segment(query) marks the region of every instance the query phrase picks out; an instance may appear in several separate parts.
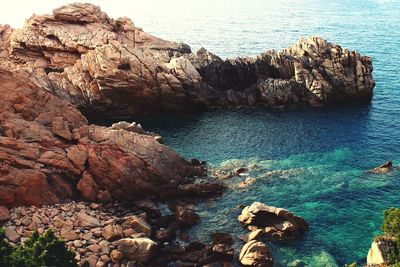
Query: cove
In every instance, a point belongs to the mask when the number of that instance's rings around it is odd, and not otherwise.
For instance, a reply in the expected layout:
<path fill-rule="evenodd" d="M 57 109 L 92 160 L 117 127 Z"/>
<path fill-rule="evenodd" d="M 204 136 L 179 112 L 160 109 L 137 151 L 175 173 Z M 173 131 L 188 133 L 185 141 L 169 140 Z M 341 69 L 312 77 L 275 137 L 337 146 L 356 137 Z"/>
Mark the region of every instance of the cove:
<path fill-rule="evenodd" d="M 306 219 L 310 224 L 310 230 L 301 241 L 285 244 L 273 245 L 273 252 L 278 266 L 287 266 L 299 260 L 310 266 L 338 266 L 355 261 L 365 262 L 365 257 L 374 235 L 379 235 L 383 209 L 398 205 L 400 198 L 399 180 L 400 170 L 388 175 L 373 174 L 366 172 L 372 167 L 391 158 L 395 163 L 400 161 L 399 152 L 400 146 L 389 141 L 398 136 L 391 127 L 377 128 L 377 112 L 372 105 L 362 104 L 356 106 L 341 106 L 318 109 L 308 108 L 292 111 L 272 111 L 264 108 L 209 112 L 194 116 L 156 116 L 139 119 L 144 128 L 161 134 L 165 143 L 187 158 L 194 157 L 207 161 L 209 165 L 229 164 L 233 166 L 247 166 L 250 162 L 260 167 L 255 176 L 257 182 L 244 190 L 233 186 L 245 178 L 236 178 L 225 182 L 231 185 L 221 197 L 199 205 L 199 211 L 203 222 L 190 231 L 192 237 L 207 241 L 211 232 L 219 231 L 230 231 L 238 235 L 245 233 L 236 219 L 240 212 L 239 205 L 248 205 L 255 201 L 259 201 L 291 210 Z M 287 172 L 266 177 L 264 174 L 276 170 L 289 170 Z"/>

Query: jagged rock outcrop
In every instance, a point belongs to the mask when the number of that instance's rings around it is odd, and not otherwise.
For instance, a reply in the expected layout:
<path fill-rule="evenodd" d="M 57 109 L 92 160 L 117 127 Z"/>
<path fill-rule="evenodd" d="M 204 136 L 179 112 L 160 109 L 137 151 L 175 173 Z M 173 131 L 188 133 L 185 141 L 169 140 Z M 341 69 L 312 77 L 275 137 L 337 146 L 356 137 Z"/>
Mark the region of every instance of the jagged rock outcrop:
<path fill-rule="evenodd" d="M 393 165 L 392 161 L 388 161 L 381 165 L 372 169 L 371 171 L 372 173 L 381 174 L 386 174 L 392 171 Z"/>
<path fill-rule="evenodd" d="M 192 54 L 188 45 L 166 41 L 150 35 L 135 26 L 129 18 L 112 19 L 94 5 L 75 3 L 54 10 L 52 15 L 34 16 L 27 21 L 23 28 L 14 30 L 7 26 L 0 26 L 0 47 L 1 67 L 17 72 L 23 70 L 28 71 L 30 79 L 36 84 L 77 106 L 88 115 L 96 115 L 103 111 L 103 116 L 115 117 L 162 112 L 184 112 L 206 108 L 251 106 L 262 103 L 270 107 L 277 107 L 306 104 L 318 106 L 337 101 L 367 99 L 371 98 L 374 85 L 371 59 L 330 43 L 318 37 L 303 39 L 292 46 L 279 52 L 269 51 L 254 58 L 246 57 L 223 60 L 204 49 Z"/>
<path fill-rule="evenodd" d="M 162 195 L 167 193 L 174 194 L 185 177 L 203 173 L 202 169 L 194 166 L 180 157 L 176 152 L 158 142 L 153 136 L 123 129 L 101 127 L 88 124 L 86 118 L 73 106 L 27 80 L 3 70 L 0 70 L 0 191 L 0 205 L 9 206 L 50 204 L 80 196 L 91 201 L 110 201 L 114 199 L 135 199 L 147 194 Z"/>
<path fill-rule="evenodd" d="M 284 209 L 271 206 L 258 202 L 254 202 L 253 204 L 244 208 L 238 218 L 239 221 L 252 231 L 262 230 L 263 234 L 273 240 L 290 240 L 298 238 L 308 230 L 308 223 L 302 218 Z"/>

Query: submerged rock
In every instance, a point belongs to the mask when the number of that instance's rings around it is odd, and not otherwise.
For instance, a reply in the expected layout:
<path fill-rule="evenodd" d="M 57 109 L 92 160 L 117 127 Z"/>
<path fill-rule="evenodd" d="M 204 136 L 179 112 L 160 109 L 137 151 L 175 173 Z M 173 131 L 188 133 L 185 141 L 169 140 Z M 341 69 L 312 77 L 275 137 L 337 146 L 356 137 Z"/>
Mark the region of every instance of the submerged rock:
<path fill-rule="evenodd" d="M 371 172 L 379 174 L 384 174 L 389 173 L 392 169 L 393 166 L 392 161 L 389 161 L 371 170 Z"/>
<path fill-rule="evenodd" d="M 258 202 L 254 202 L 251 206 L 246 206 L 242 211 L 241 215 L 239 215 L 238 220 L 243 224 L 247 226 L 249 230 L 254 230 L 261 229 L 265 235 L 274 240 L 289 240 L 298 238 L 308 230 L 308 223 L 302 218 L 293 214 L 289 211 L 284 209 L 271 206 Z"/>
<path fill-rule="evenodd" d="M 175 208 L 175 214 L 176 220 L 180 226 L 184 227 L 188 227 L 193 226 L 200 222 L 200 218 L 198 214 L 195 211 L 195 206 L 193 205 L 187 204 L 189 205 L 177 205 Z"/>

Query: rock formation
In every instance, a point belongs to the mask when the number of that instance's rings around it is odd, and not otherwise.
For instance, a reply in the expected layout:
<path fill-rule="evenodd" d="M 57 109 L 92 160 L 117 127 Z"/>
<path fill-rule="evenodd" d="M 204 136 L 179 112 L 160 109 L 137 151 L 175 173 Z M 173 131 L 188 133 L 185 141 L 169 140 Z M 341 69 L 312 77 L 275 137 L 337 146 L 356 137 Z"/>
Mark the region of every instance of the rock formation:
<path fill-rule="evenodd" d="M 392 171 L 393 164 L 392 161 L 388 161 L 381 165 L 372 169 L 371 171 L 372 173 L 381 174 L 386 174 L 390 172 L 391 171 Z"/>
<path fill-rule="evenodd" d="M 172 204 L 169 210 L 160 209 L 159 203 L 148 200 L 142 200 L 124 205 L 116 203 L 110 203 L 106 204 L 85 202 L 71 202 L 39 207 L 17 207 L 6 211 L 9 218 L 4 223 L 6 241 L 18 245 L 27 240 L 35 229 L 41 234 L 47 229 L 52 229 L 57 237 L 62 237 L 66 243 L 67 248 L 75 253 L 75 257 L 80 267 L 86 260 L 92 267 L 119 266 L 166 266 L 170 263 L 179 262 L 184 266 L 204 266 L 200 262 L 205 263 L 232 262 L 234 254 L 232 237 L 228 234 L 222 233 L 217 233 L 212 236 L 212 244 L 206 245 L 198 242 L 190 243 L 185 247 L 182 242 L 172 242 L 177 234 L 181 235 L 186 229 L 172 226 L 179 224 L 174 215 L 169 214 L 175 211 Z M 159 233 L 167 229 L 172 233 L 172 239 L 166 240 L 164 235 L 161 239 Z"/>
<path fill-rule="evenodd" d="M 262 230 L 263 234 L 273 240 L 290 240 L 299 238 L 308 228 L 308 223 L 302 218 L 293 214 L 289 211 L 284 209 L 271 206 L 258 202 L 254 202 L 253 204 L 244 208 L 238 218 L 239 221 L 252 231 Z"/>
<path fill-rule="evenodd" d="M 272 267 L 274 262 L 272 255 L 268 248 L 263 242 L 255 240 L 251 240 L 243 246 L 240 253 L 239 258 L 240 263 L 244 266 L 263 267 Z"/>
<path fill-rule="evenodd" d="M 100 115 L 115 118 L 132 115 L 165 112 L 182 112 L 207 108 L 249 106 L 261 103 L 271 107 L 276 107 L 307 104 L 315 106 L 323 105 L 337 101 L 367 99 L 371 98 L 374 85 L 371 59 L 330 43 L 318 37 L 303 39 L 292 46 L 279 52 L 267 51 L 254 58 L 246 57 L 223 60 L 204 49 L 192 54 L 190 47 L 184 44 L 166 41 L 150 35 L 135 26 L 129 18 L 111 19 L 95 5 L 75 3 L 54 10 L 52 15 L 32 16 L 21 29 L 12 29 L 7 26 L 0 26 L 0 67 L 18 72 L 27 71 L 30 79 L 36 84 L 78 107 L 89 115 Z"/>
<path fill-rule="evenodd" d="M 389 262 L 389 258 L 391 250 L 393 250 L 393 247 L 396 247 L 396 241 L 394 238 L 382 236 L 379 236 L 374 239 L 368 252 L 367 259 L 367 265 L 370 266 L 385 266 L 390 265 Z"/>
<path fill-rule="evenodd" d="M 203 173 L 201 167 L 195 167 L 169 148 L 159 143 L 153 136 L 123 129 L 109 128 L 89 125 L 86 119 L 75 107 L 26 79 L 3 70 L 0 73 L 0 94 L 2 99 L 0 106 L 0 205 L 10 206 L 51 204 L 80 196 L 87 200 L 108 202 L 114 199 L 134 199 L 150 194 L 161 196 L 169 192 L 177 192 L 179 185 L 185 177 Z"/>

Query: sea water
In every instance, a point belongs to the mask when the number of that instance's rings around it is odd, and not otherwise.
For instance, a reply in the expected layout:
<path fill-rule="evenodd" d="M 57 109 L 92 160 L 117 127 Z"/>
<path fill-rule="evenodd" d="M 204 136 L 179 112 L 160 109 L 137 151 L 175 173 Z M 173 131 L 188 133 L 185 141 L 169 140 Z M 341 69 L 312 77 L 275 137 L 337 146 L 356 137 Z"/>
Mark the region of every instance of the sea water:
<path fill-rule="evenodd" d="M 136 25 L 153 34 L 166 39 L 182 41 L 190 45 L 195 50 L 203 46 L 223 58 L 242 55 L 255 55 L 268 49 L 280 49 L 294 43 L 299 38 L 317 35 L 350 49 L 354 49 L 373 58 L 373 75 L 377 85 L 371 103 L 321 108 L 307 108 L 291 111 L 274 111 L 263 108 L 213 111 L 193 116 L 161 116 L 139 119 L 145 129 L 162 134 L 165 143 L 187 158 L 195 157 L 207 161 L 212 167 L 222 164 L 236 166 L 254 164 L 259 167 L 254 173 L 255 183 L 244 189 L 234 186 L 245 177 L 228 181 L 229 187 L 222 196 L 198 205 L 202 223 L 189 231 L 192 237 L 208 242 L 210 233 L 217 231 L 229 232 L 238 235 L 246 233 L 236 219 L 240 212 L 239 205 L 248 205 L 255 201 L 286 208 L 305 218 L 310 223 L 310 229 L 300 241 L 282 244 L 270 243 L 278 266 L 302 264 L 306 266 L 339 266 L 356 261 L 363 264 L 373 237 L 379 233 L 384 209 L 394 206 L 400 207 L 400 169 L 385 175 L 370 174 L 368 170 L 390 160 L 400 166 L 400 1 L 319 1 L 227 0 L 179 1 L 150 1 L 137 6 L 130 14 Z"/>

